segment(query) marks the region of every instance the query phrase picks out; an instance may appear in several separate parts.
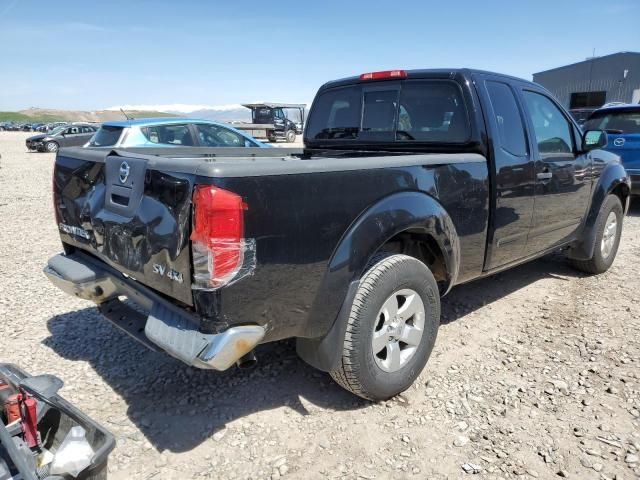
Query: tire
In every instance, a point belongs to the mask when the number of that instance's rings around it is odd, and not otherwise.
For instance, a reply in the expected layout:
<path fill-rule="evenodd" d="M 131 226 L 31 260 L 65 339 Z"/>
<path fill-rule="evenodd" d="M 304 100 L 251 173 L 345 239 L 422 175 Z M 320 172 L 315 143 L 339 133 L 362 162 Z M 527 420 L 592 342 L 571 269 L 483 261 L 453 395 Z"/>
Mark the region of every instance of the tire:
<path fill-rule="evenodd" d="M 288 130 L 286 133 L 286 142 L 291 143 L 295 142 L 296 138 L 296 134 L 294 130 Z"/>
<path fill-rule="evenodd" d="M 419 260 L 405 255 L 383 254 L 374 258 L 361 280 L 352 304 L 344 339 L 340 366 L 329 374 L 342 387 L 360 397 L 375 401 L 386 400 L 406 390 L 415 380 L 424 368 L 434 346 L 440 321 L 440 298 L 437 284 L 430 270 Z M 411 307 L 417 313 L 411 316 L 406 313 Z M 422 331 L 418 339 L 416 331 L 420 330 L 422 325 Z M 406 344 L 402 339 L 411 341 Z M 394 305 L 397 313 L 394 317 Z"/>
<path fill-rule="evenodd" d="M 45 150 L 50 153 L 54 153 L 58 151 L 59 147 L 58 143 L 54 141 L 50 141 L 45 144 Z"/>
<path fill-rule="evenodd" d="M 620 199 L 614 195 L 608 195 L 601 207 L 596 220 L 595 231 L 595 242 L 593 256 L 587 260 L 570 259 L 570 264 L 575 268 L 581 271 L 592 274 L 598 274 L 606 272 L 610 267 L 615 259 L 619 245 L 622 231 L 622 225 L 624 216 L 623 209 Z M 615 225 L 612 225 L 611 221 L 615 221 Z"/>

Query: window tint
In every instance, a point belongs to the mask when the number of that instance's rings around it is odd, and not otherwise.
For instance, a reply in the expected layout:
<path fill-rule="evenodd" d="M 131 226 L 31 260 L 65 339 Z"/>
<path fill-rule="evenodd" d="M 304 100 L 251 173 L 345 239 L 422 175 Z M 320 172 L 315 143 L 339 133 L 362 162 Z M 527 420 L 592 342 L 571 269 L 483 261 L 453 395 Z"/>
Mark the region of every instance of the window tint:
<path fill-rule="evenodd" d="M 271 123 L 272 117 L 272 112 L 270 108 L 258 108 L 253 111 L 254 121 L 256 123 Z"/>
<path fill-rule="evenodd" d="M 193 146 L 193 141 L 187 125 L 158 125 L 156 126 L 144 127 L 141 129 L 146 138 L 152 143 L 174 145 Z"/>
<path fill-rule="evenodd" d="M 398 94 L 398 90 L 388 90 L 384 91 L 373 91 L 364 93 L 364 106 L 361 131 L 365 132 L 392 132 L 395 127 L 395 117 L 397 108 Z"/>
<path fill-rule="evenodd" d="M 315 101 L 309 117 L 306 135 L 308 140 L 341 139 L 371 141 L 416 141 L 446 143 L 464 143 L 470 137 L 468 114 L 459 88 L 451 81 L 407 81 L 401 83 L 399 97 L 397 87 L 390 85 L 388 90 L 367 90 L 368 86 L 358 85 L 328 90 L 320 94 Z"/>
<path fill-rule="evenodd" d="M 430 81 L 413 81 L 403 83 L 400 95 L 400 116 L 398 130 L 396 136 L 397 140 L 410 140 L 432 142 L 463 143 L 469 139 L 469 122 L 467 112 L 459 88 L 452 82 Z"/>
<path fill-rule="evenodd" d="M 357 139 L 360 128 L 361 112 L 361 86 L 355 86 L 350 87 L 328 90 L 320 94 L 313 107 L 308 121 L 307 136 L 311 139 Z"/>
<path fill-rule="evenodd" d="M 118 141 L 123 130 L 123 127 L 111 126 L 102 126 L 95 134 L 90 141 L 89 146 L 94 146 L 98 147 L 103 146 L 111 146 L 115 145 Z"/>
<path fill-rule="evenodd" d="M 522 121 L 514 95 L 510 87 L 504 83 L 488 81 L 486 84 L 494 114 L 501 146 L 506 151 L 516 156 L 526 156 L 527 152 L 526 141 Z"/>
<path fill-rule="evenodd" d="M 79 128 L 77 127 L 70 127 L 67 131 L 66 133 L 69 134 L 75 134 L 79 133 Z"/>
<path fill-rule="evenodd" d="M 202 124 L 197 125 L 199 141 L 202 146 L 213 147 L 245 147 L 245 138 L 233 131 L 226 128 L 214 125 Z M 249 142 L 249 146 L 257 146 L 254 143 L 247 140 Z"/>
<path fill-rule="evenodd" d="M 82 133 L 93 133 L 95 131 L 93 127 L 87 126 L 81 128 Z"/>
<path fill-rule="evenodd" d="M 584 125 L 584 130 L 605 130 L 613 134 L 636 134 L 640 133 L 640 108 L 637 110 L 625 110 L 596 112 L 592 116 Z"/>
<path fill-rule="evenodd" d="M 539 152 L 543 154 L 568 153 L 573 152 L 573 143 L 570 124 L 559 109 L 550 99 L 543 95 L 529 91 L 524 91 L 524 97 L 530 118 L 532 122 Z"/>

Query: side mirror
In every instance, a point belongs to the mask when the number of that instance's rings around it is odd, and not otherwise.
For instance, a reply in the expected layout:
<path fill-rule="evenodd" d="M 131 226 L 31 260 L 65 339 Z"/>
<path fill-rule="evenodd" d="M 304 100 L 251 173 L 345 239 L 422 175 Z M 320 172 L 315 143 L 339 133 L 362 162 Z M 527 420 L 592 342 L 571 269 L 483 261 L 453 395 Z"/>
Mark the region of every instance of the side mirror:
<path fill-rule="evenodd" d="M 582 152 L 588 152 L 595 149 L 600 149 L 606 147 L 608 142 L 607 135 L 605 131 L 597 130 L 588 130 L 583 133 L 582 139 Z"/>

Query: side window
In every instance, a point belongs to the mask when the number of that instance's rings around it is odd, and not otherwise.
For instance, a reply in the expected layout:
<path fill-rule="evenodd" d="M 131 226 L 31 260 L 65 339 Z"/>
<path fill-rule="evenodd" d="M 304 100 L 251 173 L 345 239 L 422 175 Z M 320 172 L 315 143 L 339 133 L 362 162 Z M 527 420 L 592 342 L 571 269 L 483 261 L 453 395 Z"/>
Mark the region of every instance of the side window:
<path fill-rule="evenodd" d="M 523 157 L 527 155 L 527 148 L 524 128 L 516 100 L 512 90 L 507 84 L 487 80 L 486 85 L 492 107 L 494 112 L 500 143 L 503 149 L 515 156 Z"/>
<path fill-rule="evenodd" d="M 202 146 L 213 147 L 245 147 L 245 138 L 233 131 L 225 128 L 214 125 L 202 124 L 197 125 L 199 141 Z"/>
<path fill-rule="evenodd" d="M 573 140 L 571 132 L 571 126 L 560 110 L 550 99 L 543 95 L 530 91 L 523 91 L 524 97 L 530 118 L 533 125 L 538 149 L 541 155 L 573 152 Z"/>
<path fill-rule="evenodd" d="M 69 129 L 69 133 L 72 134 L 78 134 L 79 132 L 79 128 L 77 127 L 72 127 Z"/>
<path fill-rule="evenodd" d="M 155 126 L 145 127 L 141 129 L 146 138 L 152 143 L 163 144 L 189 146 L 193 146 L 192 138 L 187 125 L 159 125 Z"/>

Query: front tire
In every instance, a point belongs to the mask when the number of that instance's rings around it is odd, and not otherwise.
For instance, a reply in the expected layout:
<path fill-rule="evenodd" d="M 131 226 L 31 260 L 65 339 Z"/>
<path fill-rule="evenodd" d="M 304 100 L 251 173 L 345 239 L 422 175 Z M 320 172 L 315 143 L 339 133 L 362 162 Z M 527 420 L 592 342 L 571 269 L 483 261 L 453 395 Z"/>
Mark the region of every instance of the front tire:
<path fill-rule="evenodd" d="M 382 255 L 375 258 L 361 280 L 353 302 L 344 339 L 340 366 L 330 373 L 333 379 L 345 389 L 363 398 L 376 401 L 388 399 L 409 388 L 424 368 L 434 346 L 440 321 L 440 298 L 437 284 L 432 274 L 425 264 L 414 258 L 404 255 Z"/>
<path fill-rule="evenodd" d="M 53 141 L 50 141 L 45 144 L 45 149 L 47 152 L 54 153 L 58 151 L 59 147 L 58 143 Z"/>
<path fill-rule="evenodd" d="M 288 143 L 292 143 L 295 142 L 296 138 L 296 134 L 294 130 L 288 130 L 286 133 L 286 140 Z"/>
<path fill-rule="evenodd" d="M 619 245 L 622 231 L 622 224 L 624 215 L 622 205 L 620 199 L 615 195 L 608 195 L 602 205 L 597 218 L 595 227 L 596 231 L 594 249 L 592 257 L 587 260 L 582 260 L 570 259 L 570 262 L 573 267 L 581 271 L 592 274 L 598 274 L 606 272 L 610 267 L 615 259 Z"/>

